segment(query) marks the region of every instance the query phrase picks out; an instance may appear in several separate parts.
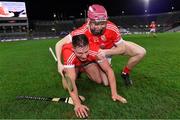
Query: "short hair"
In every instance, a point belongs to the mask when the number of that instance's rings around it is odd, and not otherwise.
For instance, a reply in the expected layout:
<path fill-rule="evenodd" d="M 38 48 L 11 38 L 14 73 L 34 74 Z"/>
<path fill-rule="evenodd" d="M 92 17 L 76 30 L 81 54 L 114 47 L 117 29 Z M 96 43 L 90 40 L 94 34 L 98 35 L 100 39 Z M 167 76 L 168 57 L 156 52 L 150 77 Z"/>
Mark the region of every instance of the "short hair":
<path fill-rule="evenodd" d="M 83 47 L 87 45 L 89 45 L 88 39 L 86 35 L 84 34 L 79 34 L 81 35 L 76 35 L 72 37 L 72 44 L 74 48 L 79 47 Z"/>

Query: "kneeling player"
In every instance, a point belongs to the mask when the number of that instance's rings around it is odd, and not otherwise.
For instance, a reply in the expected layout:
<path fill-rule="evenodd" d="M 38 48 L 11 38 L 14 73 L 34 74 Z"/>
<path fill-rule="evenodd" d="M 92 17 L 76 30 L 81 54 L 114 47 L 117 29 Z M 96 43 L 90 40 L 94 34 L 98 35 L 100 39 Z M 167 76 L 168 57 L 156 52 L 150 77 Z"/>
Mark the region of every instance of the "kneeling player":
<path fill-rule="evenodd" d="M 76 81 L 77 73 L 81 70 L 83 69 L 92 80 L 98 83 L 104 83 L 106 86 L 109 83 L 111 90 L 111 96 L 114 101 L 119 101 L 123 103 L 127 103 L 126 99 L 119 95 L 118 95 L 116 87 L 116 81 L 114 73 L 107 60 L 102 56 L 97 56 L 99 49 L 100 48 L 93 44 L 89 44 L 87 37 L 83 34 L 79 34 L 81 35 L 73 36 L 72 39 L 72 43 L 66 44 L 63 47 L 62 52 L 64 63 L 64 74 L 70 78 L 73 87 L 73 91 L 69 91 L 69 93 L 73 100 L 75 106 L 74 109 L 77 117 L 84 118 L 88 116 L 88 114 L 89 108 L 81 103 L 80 99 L 78 97 L 78 90 L 75 81 Z M 102 73 L 104 72 L 105 74 Z"/>

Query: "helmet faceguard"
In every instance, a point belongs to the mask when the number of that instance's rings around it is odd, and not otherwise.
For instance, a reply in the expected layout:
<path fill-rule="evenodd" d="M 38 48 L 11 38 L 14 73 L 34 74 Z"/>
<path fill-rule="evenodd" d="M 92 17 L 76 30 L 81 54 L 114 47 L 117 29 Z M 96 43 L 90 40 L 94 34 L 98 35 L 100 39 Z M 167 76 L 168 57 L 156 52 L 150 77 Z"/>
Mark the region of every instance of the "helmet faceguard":
<path fill-rule="evenodd" d="M 91 33 L 95 35 L 101 35 L 103 34 L 106 27 L 106 25 L 108 17 L 106 9 L 102 6 L 97 4 L 93 4 L 95 5 L 90 6 L 88 10 L 89 25 L 90 27 Z"/>
<path fill-rule="evenodd" d="M 104 32 L 106 28 L 107 22 L 108 21 L 100 21 L 90 20 L 89 23 L 89 28 L 92 34 L 95 35 L 102 35 Z"/>

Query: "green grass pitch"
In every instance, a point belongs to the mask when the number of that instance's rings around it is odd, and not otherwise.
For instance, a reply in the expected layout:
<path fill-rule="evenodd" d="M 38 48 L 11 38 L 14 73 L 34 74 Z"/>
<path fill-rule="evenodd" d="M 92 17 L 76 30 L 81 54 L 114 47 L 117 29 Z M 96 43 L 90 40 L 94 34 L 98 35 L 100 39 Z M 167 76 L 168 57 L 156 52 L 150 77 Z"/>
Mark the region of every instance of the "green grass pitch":
<path fill-rule="evenodd" d="M 157 38 L 149 37 L 145 35 L 128 35 L 122 37 L 126 40 L 132 41 L 142 46 L 147 50 L 147 54 L 141 63 L 136 66 L 133 70 L 131 76 L 135 85 L 129 88 L 125 87 L 120 76 L 120 71 L 126 63 L 128 58 L 120 56 L 114 56 L 112 62 L 113 69 L 115 73 L 117 80 L 118 93 L 123 96 L 128 100 L 127 105 L 112 101 L 110 93 L 110 88 L 99 85 L 91 81 L 84 75 L 77 82 L 79 94 L 84 96 L 87 100 L 83 103 L 90 108 L 89 118 L 92 119 L 141 119 L 145 118 L 150 119 L 180 119 L 180 33 L 160 33 Z M 68 118 L 66 119 L 76 118 L 72 105 L 61 103 L 57 103 L 25 100 L 19 101 L 14 98 L 19 95 L 42 96 L 58 97 L 63 96 L 69 96 L 67 92 L 63 88 L 60 81 L 61 79 L 57 71 L 57 65 L 48 50 L 49 46 L 54 47 L 58 39 L 50 39 L 48 40 L 35 40 L 11 42 L 1 42 L 0 45 L 0 119 L 55 119 Z"/>

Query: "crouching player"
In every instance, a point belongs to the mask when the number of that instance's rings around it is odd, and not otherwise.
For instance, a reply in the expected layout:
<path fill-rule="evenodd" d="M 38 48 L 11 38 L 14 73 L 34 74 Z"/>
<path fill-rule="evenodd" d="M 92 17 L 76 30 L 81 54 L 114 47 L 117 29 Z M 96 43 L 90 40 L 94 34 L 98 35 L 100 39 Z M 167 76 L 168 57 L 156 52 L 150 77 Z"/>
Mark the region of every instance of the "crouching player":
<path fill-rule="evenodd" d="M 89 43 L 87 38 L 84 34 L 80 34 L 72 37 L 72 43 L 65 44 L 63 47 L 62 52 L 63 59 L 64 63 L 64 71 L 63 69 L 64 74 L 70 78 L 73 88 L 72 92 L 69 89 L 69 93 L 72 98 L 74 105 L 74 110 L 77 117 L 82 118 L 88 117 L 88 113 L 89 109 L 87 106 L 82 104 L 78 96 L 78 90 L 75 82 L 78 72 L 83 69 L 83 71 L 87 74 L 89 78 L 97 83 L 102 83 L 107 86 L 109 83 L 111 91 L 111 96 L 114 101 L 118 101 L 123 103 L 127 103 L 126 99 L 119 95 L 118 95 L 116 87 L 116 81 L 114 73 L 110 65 L 105 57 L 98 55 L 99 47 L 93 44 Z"/>

